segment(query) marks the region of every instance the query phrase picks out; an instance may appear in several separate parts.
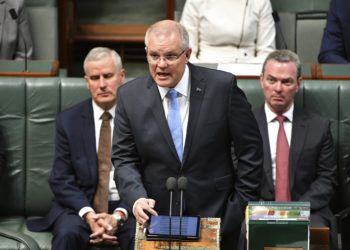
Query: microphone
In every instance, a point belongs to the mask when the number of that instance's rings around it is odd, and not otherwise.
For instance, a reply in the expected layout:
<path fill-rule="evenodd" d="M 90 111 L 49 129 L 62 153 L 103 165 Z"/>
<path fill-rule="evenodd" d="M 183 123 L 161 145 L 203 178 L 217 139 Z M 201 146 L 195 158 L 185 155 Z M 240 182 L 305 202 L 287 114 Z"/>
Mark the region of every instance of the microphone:
<path fill-rule="evenodd" d="M 19 29 L 19 35 L 22 40 L 24 44 L 24 48 L 25 52 L 24 59 L 25 66 L 24 67 L 24 72 L 28 72 L 28 68 L 27 64 L 28 62 L 27 53 L 27 46 L 26 41 L 24 37 L 20 28 Z M 11 8 L 9 11 L 10 14 L 13 20 L 17 20 L 18 18 L 18 16 L 14 8 Z"/>
<path fill-rule="evenodd" d="M 177 182 L 178 188 L 180 192 L 180 211 L 179 215 L 180 219 L 179 226 L 179 249 L 181 250 L 182 226 L 182 222 L 183 204 L 183 193 L 185 189 L 186 191 L 187 183 L 187 178 L 183 176 L 181 176 L 178 180 Z"/>
<path fill-rule="evenodd" d="M 283 47 L 284 45 L 284 49 L 289 49 L 287 48 L 287 44 L 286 42 L 281 28 L 279 22 L 280 22 L 280 18 L 278 12 L 274 10 L 273 9 L 272 15 L 275 22 L 276 23 L 276 27 L 281 36 Z"/>
<path fill-rule="evenodd" d="M 169 192 L 170 192 L 169 211 L 169 250 L 171 250 L 171 238 L 172 232 L 171 227 L 172 209 L 173 193 L 176 187 L 176 181 L 175 177 L 169 177 L 166 181 L 166 187 Z"/>

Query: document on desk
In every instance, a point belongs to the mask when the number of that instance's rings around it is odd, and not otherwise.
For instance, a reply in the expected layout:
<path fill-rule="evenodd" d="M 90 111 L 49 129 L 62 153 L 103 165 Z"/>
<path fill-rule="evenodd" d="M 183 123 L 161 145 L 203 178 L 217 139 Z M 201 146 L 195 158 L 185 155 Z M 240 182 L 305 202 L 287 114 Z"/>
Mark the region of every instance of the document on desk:
<path fill-rule="evenodd" d="M 262 68 L 262 64 L 258 64 L 238 63 L 230 64 L 226 63 L 224 64 L 218 64 L 218 65 L 217 69 L 220 70 L 232 73 L 233 74 L 239 76 L 260 76 L 260 75 Z"/>

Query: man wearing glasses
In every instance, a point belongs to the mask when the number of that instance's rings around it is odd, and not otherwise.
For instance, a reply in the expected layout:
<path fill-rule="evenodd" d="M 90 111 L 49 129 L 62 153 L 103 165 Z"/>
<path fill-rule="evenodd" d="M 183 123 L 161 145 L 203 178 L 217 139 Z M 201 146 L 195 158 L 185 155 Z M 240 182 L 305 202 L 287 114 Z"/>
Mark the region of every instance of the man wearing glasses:
<path fill-rule="evenodd" d="M 257 199 L 259 195 L 260 180 L 262 176 L 262 142 L 256 122 L 243 92 L 237 87 L 236 79 L 232 74 L 196 66 L 188 62 L 192 51 L 189 47 L 188 33 L 180 23 L 169 20 L 154 23 L 145 34 L 145 43 L 150 75 L 144 76 L 127 83 L 119 88 L 118 92 L 112 152 L 112 161 L 116 167 L 115 178 L 122 199 L 133 208 L 132 212 L 140 225 L 144 225 L 153 214 L 169 215 L 169 193 L 166 187 L 166 182 L 169 177 L 179 178 L 181 176 L 187 177 L 187 187 L 184 193 L 183 202 L 180 202 L 180 192 L 175 188 L 172 214 L 179 214 L 181 203 L 183 215 L 198 215 L 202 217 L 221 217 L 221 249 L 236 249 L 237 242 L 244 211 L 248 201 Z M 232 145 L 238 157 L 237 169 L 234 169 L 231 153 Z"/>

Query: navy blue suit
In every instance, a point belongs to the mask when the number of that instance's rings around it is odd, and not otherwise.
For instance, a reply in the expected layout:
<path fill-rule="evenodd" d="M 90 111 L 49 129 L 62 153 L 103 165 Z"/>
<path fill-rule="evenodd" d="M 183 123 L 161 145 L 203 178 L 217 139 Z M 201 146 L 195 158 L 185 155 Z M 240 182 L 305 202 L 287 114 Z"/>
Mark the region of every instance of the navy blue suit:
<path fill-rule="evenodd" d="M 330 8 L 328 13 L 327 22 L 322 41 L 320 52 L 318 57 L 319 63 L 350 63 L 350 0 L 331 0 Z"/>
<path fill-rule="evenodd" d="M 67 243 L 71 249 L 89 249 L 89 236 L 91 232 L 85 221 L 77 215 L 82 207 L 92 207 L 94 195 L 97 187 L 98 179 L 98 163 L 96 149 L 94 119 L 93 115 L 92 100 L 88 99 L 57 115 L 56 125 L 55 154 L 53 168 L 49 179 L 49 183 L 54 195 L 54 198 L 51 209 L 46 217 L 39 219 L 27 222 L 28 230 L 37 231 L 53 230 L 53 238 L 52 249 L 67 249 L 68 245 L 62 246 L 62 239 L 58 239 L 62 231 L 72 230 L 68 233 L 75 235 L 80 238 L 78 246 L 74 246 L 73 242 Z M 118 239 L 122 238 L 118 234 Z M 126 209 L 126 206 L 120 205 Z"/>

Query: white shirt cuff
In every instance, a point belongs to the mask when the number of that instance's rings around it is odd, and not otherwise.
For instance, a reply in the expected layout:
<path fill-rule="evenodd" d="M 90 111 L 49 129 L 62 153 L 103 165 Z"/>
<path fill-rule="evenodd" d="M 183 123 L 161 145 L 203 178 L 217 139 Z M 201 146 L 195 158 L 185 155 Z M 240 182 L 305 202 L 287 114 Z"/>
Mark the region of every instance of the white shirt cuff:
<path fill-rule="evenodd" d="M 117 208 L 112 212 L 114 213 L 118 211 L 122 212 L 125 216 L 125 220 L 129 219 L 128 218 L 128 213 L 126 209 L 122 208 Z"/>
<path fill-rule="evenodd" d="M 79 215 L 82 219 L 83 217 L 86 213 L 91 212 L 95 213 L 96 212 L 92 209 L 94 208 L 88 207 L 83 207 L 81 210 L 80 208 Z"/>

